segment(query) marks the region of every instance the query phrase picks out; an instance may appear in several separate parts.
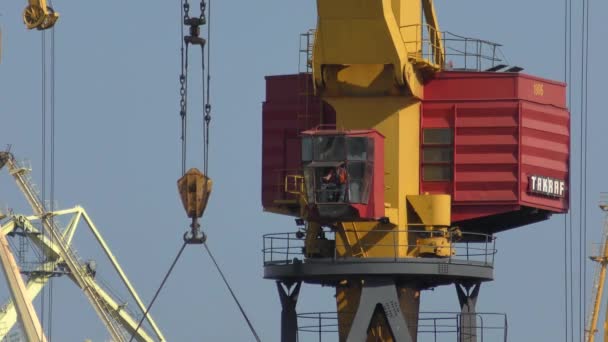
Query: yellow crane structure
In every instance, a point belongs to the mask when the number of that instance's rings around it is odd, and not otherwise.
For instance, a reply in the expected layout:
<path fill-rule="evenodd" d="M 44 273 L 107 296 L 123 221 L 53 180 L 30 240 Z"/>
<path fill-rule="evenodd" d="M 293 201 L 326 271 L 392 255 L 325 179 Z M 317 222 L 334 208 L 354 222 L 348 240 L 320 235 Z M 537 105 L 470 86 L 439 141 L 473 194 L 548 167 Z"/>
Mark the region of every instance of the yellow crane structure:
<path fill-rule="evenodd" d="M 585 332 L 585 342 L 594 342 L 596 333 L 598 332 L 597 325 L 599 318 L 599 314 L 606 278 L 608 262 L 608 194 L 605 194 L 600 202 L 599 207 L 605 214 L 603 234 L 603 241 L 597 249 L 596 255 L 589 256 L 591 260 L 597 263 L 596 272 L 592 292 L 592 296 L 593 304 L 587 318 L 587 326 Z M 603 341 L 608 342 L 608 318 L 605 318 L 603 326 Z"/>
<path fill-rule="evenodd" d="M 55 12 L 53 8 L 48 5 L 46 0 L 28 0 L 28 4 L 23 12 L 23 20 L 25 24 L 28 29 L 32 29 L 45 30 L 53 27 L 59 17 L 59 14 Z"/>
<path fill-rule="evenodd" d="M 126 341 L 132 334 L 136 340 L 142 342 L 165 341 L 164 336 L 150 315 L 145 316 L 152 332 L 138 327 L 138 320 L 132 312 L 125 307 L 127 303 L 114 297 L 96 279 L 96 269 L 92 263 L 82 261 L 71 246 L 79 222 L 84 221 L 87 225 L 137 306 L 140 312 L 145 312 L 146 308 L 118 262 L 86 211 L 81 207 L 51 212 L 46 210 L 35 189 L 28 174 L 32 169 L 21 166 L 9 152 L 0 152 L 0 168 L 6 167 L 34 211 L 33 215 L 28 216 L 12 214 L 8 223 L 0 225 L 0 242 L 6 242 L 5 235 L 22 234 L 28 238 L 41 250 L 45 260 L 24 284 L 22 279 L 20 284 L 20 275 L 9 248 L 0 248 L 5 276 L 14 278 L 11 287 L 13 300 L 5 305 L 6 310 L 0 313 L 0 324 L 8 330 L 17 322 L 17 312 L 29 341 L 45 341 L 39 330 L 40 324 L 33 310 L 24 310 L 40 292 L 55 271 L 61 269 L 83 292 L 107 329 L 114 342 Z M 70 223 L 62 232 L 53 219 L 62 216 L 71 216 Z M 31 221 L 39 221 L 42 227 L 42 232 Z M 5 332 L 0 332 L 0 340 L 4 337 Z"/>
<path fill-rule="evenodd" d="M 495 233 L 548 219 L 553 214 L 568 211 L 569 115 L 565 102 L 565 84 L 521 73 L 522 67 L 505 65 L 496 55 L 499 44 L 440 31 L 433 0 L 317 0 L 317 23 L 312 44 L 306 40 L 307 71 L 292 75 L 266 76 L 267 91 L 263 111 L 262 203 L 265 211 L 296 217 L 297 232 L 264 235 L 264 277 L 277 281 L 282 310 L 282 342 L 292 342 L 298 339 L 298 316 L 295 309 L 302 282 L 335 287 L 336 319 L 339 341 L 416 341 L 424 332 L 420 310 L 422 291 L 439 286 L 455 285 L 461 312 L 456 314 L 458 340 L 464 342 L 483 340 L 483 321 L 475 310 L 481 284 L 493 280 Z M 540 123 L 537 108 L 548 119 Z"/>
<path fill-rule="evenodd" d="M 28 296 L 26 287 L 22 278 L 20 270 L 14 257 L 10 250 L 9 244 L 4 234 L 0 234 L 0 262 L 13 300 L 14 306 L 22 323 L 23 330 L 26 335 L 27 340 L 33 342 L 43 342 L 47 341 L 34 307 L 31 302 L 27 300 Z M 0 213 L 0 220 L 7 216 Z"/>

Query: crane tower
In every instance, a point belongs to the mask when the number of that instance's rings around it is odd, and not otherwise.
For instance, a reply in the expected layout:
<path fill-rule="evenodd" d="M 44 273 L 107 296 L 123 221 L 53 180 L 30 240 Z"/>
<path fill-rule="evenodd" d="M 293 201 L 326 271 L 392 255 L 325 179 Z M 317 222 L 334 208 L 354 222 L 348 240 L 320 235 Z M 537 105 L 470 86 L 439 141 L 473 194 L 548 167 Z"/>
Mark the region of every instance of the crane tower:
<path fill-rule="evenodd" d="M 498 55 L 499 44 L 440 31 L 432 0 L 317 0 L 318 20 L 315 32 L 304 36 L 305 69 L 294 75 L 266 76 L 266 99 L 263 108 L 262 203 L 265 211 L 296 217 L 298 232 L 264 235 L 264 278 L 276 280 L 282 306 L 282 341 L 297 341 L 299 328 L 296 308 L 301 282 L 335 287 L 336 323 L 339 341 L 417 341 L 426 331 L 420 311 L 421 290 L 454 284 L 461 308 L 455 319 L 458 342 L 483 340 L 483 328 L 475 308 L 481 284 L 493 280 L 496 233 L 548 219 L 553 214 L 568 211 L 570 116 L 566 106 L 566 84 L 521 73 L 521 67 L 505 65 Z"/>

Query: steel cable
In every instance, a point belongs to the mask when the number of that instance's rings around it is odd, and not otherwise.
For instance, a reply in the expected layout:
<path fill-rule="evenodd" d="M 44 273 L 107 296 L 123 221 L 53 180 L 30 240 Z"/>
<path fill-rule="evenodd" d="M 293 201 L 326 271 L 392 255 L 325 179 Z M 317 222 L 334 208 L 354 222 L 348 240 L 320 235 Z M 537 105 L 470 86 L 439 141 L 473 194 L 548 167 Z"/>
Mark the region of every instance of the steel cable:
<path fill-rule="evenodd" d="M 147 317 L 149 312 L 156 300 L 158 296 L 164 287 L 175 266 L 180 258 L 187 244 L 184 242 L 178 252 L 168 271 L 164 277 L 159 287 L 155 293 L 150 303 L 146 309 L 136 328 L 131 335 L 129 342 L 133 341 L 135 335 L 140 328 L 144 321 Z"/>
<path fill-rule="evenodd" d="M 574 261 L 573 246 L 574 248 L 573 239 L 573 214 L 572 216 L 573 206 L 571 206 L 568 216 L 569 234 L 569 281 L 570 283 L 569 292 L 570 310 L 573 312 L 570 312 L 570 332 L 571 342 L 574 342 L 574 282 L 573 269 Z M 568 0 L 568 56 L 568 84 L 572 85 L 572 0 Z M 568 89 L 568 103 L 570 109 L 572 105 L 572 89 L 571 85 Z M 572 184 L 572 170 L 569 173 L 569 184 Z M 571 138 L 570 145 L 570 151 L 572 151 L 573 144 Z M 572 198 L 572 192 L 568 195 Z"/>
<path fill-rule="evenodd" d="M 180 110 L 181 124 L 182 162 L 181 160 L 182 176 L 186 172 L 187 132 L 187 62 L 185 61 L 184 22 L 185 17 L 184 8 L 184 0 L 181 0 L 180 7 L 180 39 L 181 49 L 180 47 L 181 55 L 181 73 L 179 78 L 180 82 Z"/>
<path fill-rule="evenodd" d="M 42 123 L 42 142 L 41 147 L 42 151 L 41 184 L 41 198 L 43 205 L 46 199 L 46 164 L 47 166 L 46 157 L 46 139 L 47 141 L 46 133 L 47 123 L 46 112 L 46 33 L 43 29 L 41 32 L 41 88 L 41 101 Z M 41 318 L 40 316 L 41 330 L 44 332 L 46 304 L 46 295 L 47 289 L 43 287 L 41 291 L 40 300 L 41 304 L 40 306 Z M 43 266 L 46 259 L 43 252 L 39 261 Z"/>
<path fill-rule="evenodd" d="M 579 164 L 580 175 L 579 182 L 579 224 L 581 228 L 579 232 L 579 266 L 580 264 L 579 273 L 579 323 L 581 336 L 585 336 L 584 319 L 586 312 L 586 269 L 587 263 L 584 261 L 587 254 L 586 240 L 587 242 L 586 211 L 586 185 L 587 171 L 586 167 L 587 145 L 587 114 L 585 98 L 587 89 L 586 78 L 587 65 L 585 63 L 587 53 L 586 50 L 586 43 L 588 15 L 588 0 L 582 0 L 582 7 L 581 34 L 581 50 L 580 61 L 581 65 L 580 86 L 580 112 L 581 118 L 579 150 L 580 155 Z"/>
<path fill-rule="evenodd" d="M 569 333 L 569 311 L 568 288 L 568 234 L 567 236 L 568 228 L 568 219 L 567 221 L 568 212 L 564 216 L 564 279 L 564 299 L 565 303 L 564 318 L 564 337 L 566 342 L 568 342 Z M 569 0 L 564 0 L 564 61 L 564 74 L 563 78 L 568 88 L 568 59 L 568 37 L 567 33 L 568 29 L 568 4 Z"/>
<path fill-rule="evenodd" d="M 256 331 L 248 317 L 230 285 L 227 280 L 224 274 L 212 253 L 211 252 L 206 242 L 203 244 L 206 250 L 217 270 L 235 302 L 238 307 L 250 330 L 257 342 L 261 341 Z"/>

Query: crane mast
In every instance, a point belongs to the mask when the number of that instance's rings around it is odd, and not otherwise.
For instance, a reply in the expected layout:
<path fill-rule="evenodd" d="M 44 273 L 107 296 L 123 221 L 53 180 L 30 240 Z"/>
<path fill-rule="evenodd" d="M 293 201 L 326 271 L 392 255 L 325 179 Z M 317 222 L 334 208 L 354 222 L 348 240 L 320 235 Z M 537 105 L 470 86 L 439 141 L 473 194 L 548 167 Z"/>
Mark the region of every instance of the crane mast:
<path fill-rule="evenodd" d="M 606 279 L 606 275 L 608 263 L 608 201 L 601 201 L 599 205 L 600 208 L 605 214 L 603 234 L 603 241 L 599 246 L 597 255 L 590 256 L 591 260 L 597 263 L 596 272 L 593 285 L 592 294 L 593 305 L 590 312 L 587 317 L 587 327 L 585 331 L 586 338 L 585 339 L 586 342 L 595 342 L 595 335 L 598 331 L 597 326 L 604 288 Z M 608 342 L 608 315 L 603 324 L 603 341 Z M 607 315 L 608 313 L 608 305 L 607 307 Z"/>
<path fill-rule="evenodd" d="M 29 342 L 45 342 L 47 341 L 35 310 L 31 302 L 27 300 L 28 296 L 26 287 L 21 276 L 20 270 L 11 252 L 5 235 L 0 233 L 0 261 L 11 295 L 20 319 L 22 323 L 23 330 Z"/>
<path fill-rule="evenodd" d="M 65 263 L 69 276 L 84 293 L 115 342 L 124 341 L 132 334 L 136 340 L 141 342 L 164 341 L 164 337 L 150 316 L 146 317 L 157 338 L 152 338 L 144 329 L 137 329 L 138 324 L 137 319 L 124 310 L 123 303 L 115 299 L 94 280 L 95 272 L 91 272 L 90 268 L 80 260 L 70 246 L 78 222 L 81 218 L 86 222 L 124 284 L 140 309 L 145 312 L 145 307 L 88 215 L 83 209 L 78 207 L 73 209 L 56 212 L 47 211 L 38 196 L 28 176 L 29 169 L 20 166 L 9 152 L 0 152 L 0 168 L 6 166 L 34 211 L 34 216 L 27 217 L 19 215 L 14 215 L 13 220 L 1 228 L 3 235 L 19 226 L 39 248 L 43 250 L 49 261 L 51 270 L 60 262 Z M 20 300 L 28 301 L 24 298 L 33 298 L 38 294 L 42 287 L 37 279 L 29 280 Z M 76 214 L 69 227 L 62 233 L 52 217 L 65 214 Z M 16 316 L 3 313 L 0 317 L 0 322 L 8 326 L 14 324 Z M 29 222 L 34 219 L 40 220 L 44 229 L 40 231 Z M 11 313 L 12 306 L 8 306 L 7 313 Z M 46 281 L 47 277 L 43 277 L 42 286 Z"/>
<path fill-rule="evenodd" d="M 565 84 L 520 73 L 521 67 L 507 65 L 495 55 L 500 45 L 484 40 L 455 35 L 440 30 L 432 0 L 317 0 L 317 25 L 306 71 L 291 75 L 266 76 L 267 93 L 263 109 L 262 203 L 265 211 L 296 217 L 297 232 L 264 235 L 264 277 L 277 281 L 282 308 L 282 342 L 292 342 L 298 339 L 298 315 L 295 309 L 302 282 L 335 287 L 337 332 L 340 341 L 417 341 L 424 332 L 420 307 L 421 291 L 445 285 L 455 285 L 460 307 L 454 332 L 461 342 L 484 340 L 481 315 L 475 308 L 482 283 L 494 280 L 495 233 L 548 219 L 553 214 L 568 211 L 570 117 L 566 104 Z"/>

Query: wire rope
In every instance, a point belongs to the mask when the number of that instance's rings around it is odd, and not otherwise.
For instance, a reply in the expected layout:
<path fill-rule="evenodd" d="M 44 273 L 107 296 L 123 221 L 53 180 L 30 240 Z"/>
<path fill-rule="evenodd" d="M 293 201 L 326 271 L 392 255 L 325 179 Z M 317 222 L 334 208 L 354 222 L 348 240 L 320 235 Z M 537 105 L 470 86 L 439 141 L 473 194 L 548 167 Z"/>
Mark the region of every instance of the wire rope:
<path fill-rule="evenodd" d="M 42 131 L 41 156 L 42 161 L 41 170 L 42 171 L 41 178 L 41 194 L 40 194 L 43 205 L 46 199 L 46 168 L 47 164 L 46 157 L 46 139 L 47 141 L 46 132 L 47 127 L 46 108 L 46 40 L 46 33 L 43 29 L 41 32 L 41 100 Z M 40 297 L 40 314 L 41 329 L 44 333 L 45 322 L 46 300 L 46 295 L 47 289 L 43 286 Z M 39 262 L 43 265 L 45 265 L 44 252 Z"/>
<path fill-rule="evenodd" d="M 180 85 L 180 106 L 181 128 L 181 155 L 182 160 L 181 163 L 181 172 L 183 176 L 186 171 L 187 125 L 187 63 L 185 60 L 184 24 L 183 22 L 185 18 L 184 9 L 184 0 L 181 0 L 180 13 L 180 35 L 181 49 L 180 47 L 181 55 L 181 73 L 179 77 Z"/>
<path fill-rule="evenodd" d="M 50 203 L 49 207 L 51 212 L 55 212 L 55 131 L 55 29 L 51 27 L 50 56 Z M 48 330 L 48 337 L 49 342 L 52 340 L 53 320 L 53 295 L 54 291 L 53 286 L 54 281 L 51 276 L 48 284 L 49 288 L 48 321 L 49 319 Z M 54 215 L 50 216 L 51 225 L 54 226 Z M 56 242 L 53 234 L 51 234 L 51 238 L 52 244 Z"/>
<path fill-rule="evenodd" d="M 568 287 L 568 229 L 567 212 L 564 216 L 564 266 L 564 299 L 565 303 L 564 318 L 564 337 L 566 342 L 568 342 L 569 330 L 569 310 Z M 568 26 L 568 0 L 564 0 L 564 54 L 563 58 L 564 68 L 564 73 L 563 78 L 568 88 L 568 79 L 567 75 L 568 71 L 568 52 L 568 38 L 567 34 Z"/>
<path fill-rule="evenodd" d="M 251 332 L 254 336 L 257 342 L 261 341 L 256 331 L 247 315 L 234 292 L 223 272 L 212 253 L 208 246 L 206 242 L 203 244 L 206 250 L 217 270 L 223 281 L 230 293 L 233 299 L 238 307 L 241 314 L 245 320 Z"/>
<path fill-rule="evenodd" d="M 175 258 L 160 284 L 152 299 L 135 329 L 132 333 L 129 342 L 133 341 L 135 335 L 142 325 L 144 320 L 147 319 L 149 312 L 159 295 L 173 271 L 173 270 L 181 256 L 187 244 L 185 241 L 180 248 Z"/>
<path fill-rule="evenodd" d="M 586 158 L 587 154 L 587 118 L 586 99 L 587 84 L 586 80 L 587 66 L 585 62 L 587 54 L 586 45 L 588 15 L 588 0 L 582 0 L 581 39 L 580 61 L 581 65 L 580 84 L 580 113 L 581 117 L 579 137 L 580 142 L 579 151 L 580 155 L 579 164 L 580 175 L 579 182 L 579 224 L 580 228 L 579 235 L 579 287 L 579 314 L 580 334 L 584 337 L 584 316 L 586 312 L 586 273 L 587 263 L 584 261 L 587 254 L 587 233 L 586 220 L 587 212 L 586 201 L 587 193 L 586 189 L 587 181 L 587 162 Z"/>

